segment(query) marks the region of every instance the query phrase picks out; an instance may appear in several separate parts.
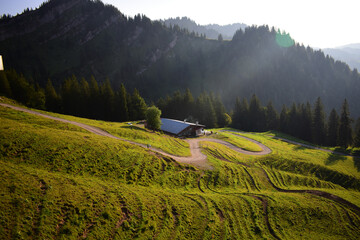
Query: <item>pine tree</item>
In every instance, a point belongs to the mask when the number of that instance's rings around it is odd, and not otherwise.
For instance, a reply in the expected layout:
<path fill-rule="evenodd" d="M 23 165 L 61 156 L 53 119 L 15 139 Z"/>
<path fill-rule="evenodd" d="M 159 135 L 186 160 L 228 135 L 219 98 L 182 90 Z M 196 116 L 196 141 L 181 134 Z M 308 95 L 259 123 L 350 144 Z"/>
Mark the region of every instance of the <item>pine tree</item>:
<path fill-rule="evenodd" d="M 215 109 L 212 102 L 210 97 L 208 96 L 206 97 L 205 106 L 205 120 L 204 122 L 208 124 L 206 125 L 210 128 L 214 128 L 218 127 L 217 122 L 216 114 Z"/>
<path fill-rule="evenodd" d="M 63 109 L 65 113 L 77 116 L 81 116 L 78 114 L 81 112 L 80 97 L 80 87 L 77 79 L 74 74 L 71 78 L 65 80 L 62 86 L 62 101 Z"/>
<path fill-rule="evenodd" d="M 280 126 L 280 131 L 285 132 L 283 133 L 288 133 L 289 127 L 288 111 L 285 105 L 283 105 L 282 110 L 280 114 L 280 120 L 279 118 Z"/>
<path fill-rule="evenodd" d="M 128 121 L 129 119 L 129 114 L 127 104 L 127 92 L 125 87 L 124 84 L 121 84 L 118 98 L 118 108 L 119 120 L 122 122 Z"/>
<path fill-rule="evenodd" d="M 80 102 L 80 112 L 82 116 L 90 117 L 91 116 L 90 112 L 92 111 L 92 107 L 90 104 L 90 97 L 91 93 L 90 92 L 90 88 L 89 83 L 84 79 L 86 78 L 82 78 L 80 82 L 80 94 L 79 98 Z"/>
<path fill-rule="evenodd" d="M 327 145 L 330 146 L 337 146 L 339 135 L 339 117 L 335 109 L 332 109 L 331 113 L 330 113 L 328 122 L 327 139 Z"/>
<path fill-rule="evenodd" d="M 298 137 L 299 137 L 300 128 L 299 125 L 300 122 L 299 117 L 298 110 L 295 103 L 293 103 L 291 108 L 288 114 L 288 133 L 293 136 Z"/>
<path fill-rule="evenodd" d="M 253 131 L 261 131 L 264 129 L 265 121 L 263 109 L 262 109 L 260 101 L 255 94 L 254 94 L 251 99 L 249 107 L 249 120 L 250 130 Z"/>
<path fill-rule="evenodd" d="M 194 114 L 195 106 L 195 102 L 192 94 L 190 90 L 187 88 L 184 94 L 183 99 L 183 106 L 182 106 L 184 109 L 184 117 L 185 117 L 190 121 L 189 117 L 190 118 L 193 118 Z"/>
<path fill-rule="evenodd" d="M 312 115 L 311 106 L 309 102 L 307 102 L 306 105 L 302 105 L 301 110 L 301 136 L 300 136 L 303 140 L 310 141 L 308 142 L 312 141 Z"/>
<path fill-rule="evenodd" d="M 278 114 L 276 110 L 273 106 L 272 102 L 270 101 L 267 106 L 266 109 L 266 130 L 277 130 L 278 128 L 279 122 L 279 118 Z"/>
<path fill-rule="evenodd" d="M 210 98 L 208 94 L 204 92 L 205 93 L 200 94 L 197 99 L 196 102 L 196 106 L 197 112 L 195 116 L 200 122 L 202 124 L 209 128 L 212 128 L 217 126 L 216 119 L 216 114 Z"/>
<path fill-rule="evenodd" d="M 354 147 L 360 147 L 360 116 L 357 120 L 355 127 L 355 135 L 356 133 L 354 140 Z"/>
<path fill-rule="evenodd" d="M 33 88 L 25 78 L 23 75 L 19 75 L 15 70 L 9 70 L 11 71 L 6 71 L 6 78 L 7 78 L 10 85 L 13 98 L 18 101 L 26 105 L 29 105 L 32 93 L 35 92 Z"/>
<path fill-rule="evenodd" d="M 239 97 L 237 97 L 235 103 L 234 109 L 232 117 L 232 125 L 234 128 L 241 129 L 242 125 L 241 127 L 241 105 Z"/>
<path fill-rule="evenodd" d="M 345 99 L 343 104 L 340 118 L 339 133 L 339 145 L 344 148 L 346 148 L 352 144 L 352 130 L 351 125 L 352 119 L 351 121 L 350 114 L 348 104 L 346 99 Z"/>
<path fill-rule="evenodd" d="M 45 110 L 45 106 L 46 100 L 45 93 L 44 89 L 41 88 L 38 83 L 36 83 L 34 88 L 31 84 L 30 88 L 31 90 L 30 100 L 28 106 L 34 108 L 38 109 Z"/>
<path fill-rule="evenodd" d="M 227 123 L 228 120 L 226 115 L 226 110 L 223 104 L 219 95 L 214 99 L 213 106 L 214 104 L 214 106 L 217 122 L 218 127 L 224 127 Z"/>
<path fill-rule="evenodd" d="M 133 94 L 130 98 L 130 102 L 129 103 L 130 107 L 128 108 L 129 110 L 129 114 L 130 120 L 140 120 L 145 118 L 145 112 L 147 108 L 146 104 L 144 100 L 140 95 L 138 90 L 136 89 L 135 88 Z"/>
<path fill-rule="evenodd" d="M 113 120 L 115 119 L 114 114 L 114 105 L 115 95 L 109 80 L 107 79 L 104 84 L 101 85 L 100 90 L 101 108 L 102 106 L 103 112 L 102 119 L 109 120 Z"/>
<path fill-rule="evenodd" d="M 7 77 L 4 71 L 0 71 L 0 95 L 5 95 L 3 96 L 11 97 L 12 93 L 11 95 L 11 88 Z"/>
<path fill-rule="evenodd" d="M 227 127 L 231 125 L 232 123 L 232 119 L 230 115 L 226 113 L 224 113 L 225 124 L 224 127 Z"/>
<path fill-rule="evenodd" d="M 52 82 L 49 78 L 48 80 L 45 89 L 46 108 L 47 110 L 55 112 L 60 112 L 61 102 L 60 98 L 57 93 L 54 87 L 53 86 Z"/>
<path fill-rule="evenodd" d="M 248 102 L 246 98 L 243 98 L 243 99 L 240 106 L 240 125 L 241 125 L 243 130 L 247 130 L 245 131 L 251 130 L 250 125 L 250 120 L 249 107 Z"/>
<path fill-rule="evenodd" d="M 314 107 L 314 111 L 313 128 L 313 142 L 316 144 L 320 145 L 325 144 L 326 131 L 325 124 L 325 117 L 324 108 L 322 103 L 320 97 L 319 97 L 316 102 Z"/>
<path fill-rule="evenodd" d="M 92 118 L 99 119 L 101 118 L 101 109 L 100 96 L 100 92 L 98 84 L 93 75 L 92 77 L 91 75 L 89 87 L 90 89 L 90 95 L 89 102 L 91 109 L 90 114 Z"/>

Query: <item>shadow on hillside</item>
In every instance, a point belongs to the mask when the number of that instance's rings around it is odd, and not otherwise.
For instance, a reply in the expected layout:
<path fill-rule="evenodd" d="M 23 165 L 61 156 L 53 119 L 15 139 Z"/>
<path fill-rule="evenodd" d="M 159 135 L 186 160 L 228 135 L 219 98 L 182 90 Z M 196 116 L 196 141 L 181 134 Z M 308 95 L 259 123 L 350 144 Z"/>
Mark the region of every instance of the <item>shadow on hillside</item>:
<path fill-rule="evenodd" d="M 360 172 L 360 157 L 353 157 L 354 165 L 354 167 L 358 170 L 356 171 Z"/>
<path fill-rule="evenodd" d="M 297 151 L 309 149 L 310 148 L 300 145 L 296 145 L 292 148 L 296 151 Z"/>
<path fill-rule="evenodd" d="M 335 154 L 330 154 L 328 158 L 326 159 L 325 164 L 327 165 L 331 165 L 335 164 L 339 161 L 343 161 L 346 160 L 347 157 L 343 155 Z"/>

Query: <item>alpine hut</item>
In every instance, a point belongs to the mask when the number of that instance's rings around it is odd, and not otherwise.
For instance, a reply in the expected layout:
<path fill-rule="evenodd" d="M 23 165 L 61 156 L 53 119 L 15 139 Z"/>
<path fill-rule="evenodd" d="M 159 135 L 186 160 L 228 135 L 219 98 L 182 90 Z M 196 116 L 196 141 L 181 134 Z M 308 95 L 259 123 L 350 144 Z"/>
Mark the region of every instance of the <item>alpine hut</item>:
<path fill-rule="evenodd" d="M 181 137 L 195 136 L 199 136 L 204 134 L 204 129 L 205 125 L 203 125 L 196 123 L 192 123 L 184 121 L 175 120 L 173 119 L 161 118 L 161 130 L 167 133 Z"/>

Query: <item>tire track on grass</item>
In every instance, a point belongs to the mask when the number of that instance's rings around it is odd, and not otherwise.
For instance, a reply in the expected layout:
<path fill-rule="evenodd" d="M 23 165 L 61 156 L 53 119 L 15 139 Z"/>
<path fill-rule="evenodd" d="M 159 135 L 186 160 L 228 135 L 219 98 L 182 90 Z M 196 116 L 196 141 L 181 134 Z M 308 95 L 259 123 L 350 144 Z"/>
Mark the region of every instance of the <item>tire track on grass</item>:
<path fill-rule="evenodd" d="M 306 193 L 325 198 L 336 202 L 346 206 L 351 209 L 360 217 L 360 207 L 336 195 L 335 195 L 325 192 L 318 190 L 295 190 L 283 189 L 276 186 L 271 180 L 268 174 L 265 169 L 261 168 L 260 168 L 264 174 L 267 180 L 271 185 L 273 188 L 280 192 L 289 193 Z"/>

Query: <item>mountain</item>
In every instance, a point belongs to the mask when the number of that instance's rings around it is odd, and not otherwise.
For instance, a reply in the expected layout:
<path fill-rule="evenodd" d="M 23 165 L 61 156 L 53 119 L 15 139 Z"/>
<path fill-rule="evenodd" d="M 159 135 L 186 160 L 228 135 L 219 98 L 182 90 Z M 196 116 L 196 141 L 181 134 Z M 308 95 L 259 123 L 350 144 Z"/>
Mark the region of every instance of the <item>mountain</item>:
<path fill-rule="evenodd" d="M 238 30 L 230 41 L 222 41 L 207 39 L 178 26 L 166 27 L 163 23 L 151 20 L 145 16 L 139 14 L 133 18 L 127 17 L 115 8 L 99 1 L 77 0 L 50 0 L 39 8 L 14 17 L 3 17 L 0 21 L 0 50 L 6 69 L 13 68 L 44 86 L 50 77 L 56 86 L 74 74 L 79 78 L 83 77 L 88 80 L 93 75 L 98 82 L 105 82 L 108 78 L 115 89 L 123 83 L 129 89 L 137 88 L 148 102 L 155 101 L 178 90 L 183 91 L 188 87 L 195 96 L 204 91 L 213 92 L 221 96 L 228 110 L 233 108 L 236 97 L 250 97 L 255 93 L 264 105 L 271 100 L 278 111 L 284 104 L 314 102 L 320 96 L 328 112 L 333 108 L 340 108 L 341 99 L 347 98 L 353 117 L 360 116 L 358 104 L 360 100 L 360 77 L 358 72 L 342 62 L 336 61 L 322 52 L 294 43 L 290 36 L 265 26 L 254 26 Z"/>
<path fill-rule="evenodd" d="M 346 62 L 351 68 L 353 68 L 360 69 L 360 43 L 356 43 L 358 44 L 351 44 L 335 48 L 329 48 L 323 49 L 324 53 L 329 55 L 338 60 Z"/>
<path fill-rule="evenodd" d="M 241 29 L 243 30 L 247 27 L 249 27 L 245 24 L 241 23 L 234 23 L 232 24 L 225 25 L 211 24 L 205 25 L 205 28 L 210 29 L 212 29 L 216 31 L 220 34 L 222 34 L 224 39 L 232 39 L 232 37 L 235 34 L 237 30 Z M 228 36 L 232 36 L 231 37 L 227 38 Z"/>
<path fill-rule="evenodd" d="M 221 34 L 224 40 L 231 40 L 233 36 L 237 30 L 242 29 L 244 30 L 247 26 L 247 25 L 241 23 L 237 23 L 225 25 L 212 24 L 204 25 L 200 25 L 198 24 L 194 21 L 186 17 L 181 17 L 183 18 L 176 17 L 178 18 L 172 18 L 164 20 L 163 23 L 168 27 L 177 25 L 181 28 L 186 29 L 190 32 L 194 32 L 199 34 L 200 35 L 206 35 L 206 38 L 213 39 L 218 39 L 219 34 Z"/>

